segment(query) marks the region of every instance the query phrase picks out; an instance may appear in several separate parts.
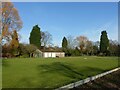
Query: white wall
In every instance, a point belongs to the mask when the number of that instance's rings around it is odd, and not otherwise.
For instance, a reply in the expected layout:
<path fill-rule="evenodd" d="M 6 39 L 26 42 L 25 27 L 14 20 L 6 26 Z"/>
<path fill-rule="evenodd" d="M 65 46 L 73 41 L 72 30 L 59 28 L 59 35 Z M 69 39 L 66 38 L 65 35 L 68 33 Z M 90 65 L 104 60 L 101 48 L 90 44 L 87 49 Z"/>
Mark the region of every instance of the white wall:
<path fill-rule="evenodd" d="M 43 53 L 43 57 L 48 57 L 48 53 Z"/>
<path fill-rule="evenodd" d="M 47 58 L 48 57 L 55 57 L 61 55 L 63 58 L 65 54 L 62 52 L 43 52 L 43 57 Z"/>
<path fill-rule="evenodd" d="M 51 53 L 52 54 L 53 53 L 49 52 L 48 55 L 48 57 L 52 57 Z"/>
<path fill-rule="evenodd" d="M 52 57 L 56 57 L 56 53 L 53 52 L 52 55 Z"/>

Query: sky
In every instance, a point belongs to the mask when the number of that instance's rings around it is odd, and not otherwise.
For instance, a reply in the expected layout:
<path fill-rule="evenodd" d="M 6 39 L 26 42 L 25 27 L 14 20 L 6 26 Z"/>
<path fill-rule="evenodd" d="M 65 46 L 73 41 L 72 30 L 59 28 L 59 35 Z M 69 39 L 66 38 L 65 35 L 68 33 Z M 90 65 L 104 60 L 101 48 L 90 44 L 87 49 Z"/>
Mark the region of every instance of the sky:
<path fill-rule="evenodd" d="M 101 31 L 106 30 L 108 34 L 108 38 L 114 40 L 118 40 L 118 3 L 116 2 L 13 2 L 14 6 L 16 7 L 23 22 L 23 26 L 19 33 L 21 37 L 20 42 L 25 43 L 29 43 L 29 39 L 30 33 L 33 27 L 33 26 L 38 25 L 41 29 L 41 31 L 47 31 L 52 34 L 53 41 L 52 41 L 55 46 L 61 46 L 62 40 L 64 36 L 67 37 L 70 35 L 74 37 L 80 36 L 82 35 L 87 36 L 89 40 L 94 41 L 99 41 L 100 39 Z"/>

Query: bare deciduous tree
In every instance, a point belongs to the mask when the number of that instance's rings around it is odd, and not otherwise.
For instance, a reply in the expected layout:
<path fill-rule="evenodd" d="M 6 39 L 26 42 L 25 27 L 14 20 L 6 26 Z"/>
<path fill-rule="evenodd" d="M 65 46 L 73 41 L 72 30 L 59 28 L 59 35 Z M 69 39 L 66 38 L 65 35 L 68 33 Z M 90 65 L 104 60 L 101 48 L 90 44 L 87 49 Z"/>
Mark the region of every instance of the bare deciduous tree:
<path fill-rule="evenodd" d="M 86 43 L 86 50 L 87 56 L 89 52 L 92 56 L 93 50 L 93 45 L 92 41 L 89 41 L 89 39 Z"/>
<path fill-rule="evenodd" d="M 74 48 L 79 45 L 77 45 L 77 40 L 72 36 L 70 34 L 67 38 L 68 44 L 68 48 L 71 49 L 76 49 Z"/>
<path fill-rule="evenodd" d="M 79 36 L 76 38 L 79 44 L 79 47 L 81 51 L 82 53 L 84 48 L 85 49 L 88 39 L 86 36 Z"/>
<path fill-rule="evenodd" d="M 47 46 L 51 45 L 52 37 L 52 35 L 47 31 L 43 32 L 41 32 L 41 38 L 42 36 L 41 41 L 42 46 L 46 47 Z"/>

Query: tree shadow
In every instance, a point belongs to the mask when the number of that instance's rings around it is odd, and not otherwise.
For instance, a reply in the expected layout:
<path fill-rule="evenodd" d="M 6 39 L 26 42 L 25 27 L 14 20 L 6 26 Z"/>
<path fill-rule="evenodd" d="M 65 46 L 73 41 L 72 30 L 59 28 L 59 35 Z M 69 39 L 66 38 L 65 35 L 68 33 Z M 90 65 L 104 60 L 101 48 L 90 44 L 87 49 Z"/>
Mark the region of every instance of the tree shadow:
<path fill-rule="evenodd" d="M 102 72 L 103 72 L 103 70 L 95 67 L 96 68 L 92 67 L 85 67 L 79 70 L 72 67 L 68 64 L 65 64 L 64 62 L 64 64 L 60 62 L 54 62 L 54 63 L 47 65 L 38 65 L 37 67 L 40 73 L 42 72 L 43 73 L 59 73 L 59 75 L 62 75 L 70 78 L 76 80 L 74 81 L 89 77 L 93 75 L 96 75 L 96 72 L 98 74 Z M 40 70 L 43 69 L 43 71 Z"/>
<path fill-rule="evenodd" d="M 80 67 L 80 70 L 73 67 L 72 66 L 72 65 L 66 63 L 56 62 L 51 63 L 53 64 L 46 65 L 48 64 L 38 65 L 37 67 L 39 78 L 33 77 L 35 76 L 31 77 L 25 77 L 21 78 L 18 82 L 17 81 L 14 87 L 26 87 L 24 88 L 31 87 L 44 88 L 49 87 L 49 85 L 50 81 L 47 85 L 46 81 L 47 83 L 47 80 L 52 81 L 52 78 L 55 78 L 54 75 L 51 75 L 49 78 L 45 76 L 50 75 L 50 73 L 57 75 L 61 76 L 59 75 L 61 75 L 69 78 L 70 80 L 66 82 L 60 82 L 60 83 L 56 85 L 52 85 L 54 86 L 49 88 L 57 88 L 61 86 L 62 85 L 69 84 L 75 82 L 79 80 L 82 80 L 83 78 L 87 78 L 90 72 L 96 72 L 96 71 L 100 72 L 103 70 L 96 68 L 88 67 L 84 67 L 82 70 Z M 38 82 L 36 84 L 32 81 L 34 80 Z M 57 78 L 60 78 L 58 77 L 55 79 L 57 80 Z M 55 82 L 59 82 L 60 81 L 56 81 Z M 87 75 L 85 74 L 88 73 Z M 91 74 L 92 76 L 92 73 Z M 59 80 L 61 79 L 58 79 Z"/>
<path fill-rule="evenodd" d="M 42 68 L 44 71 L 43 70 L 42 73 L 59 73 L 61 75 L 65 75 L 63 76 L 70 77 L 72 79 L 77 78 L 81 79 L 81 76 L 83 76 L 83 74 L 71 68 L 69 65 L 58 62 L 55 62 L 49 65 L 40 65 L 37 67 L 40 72 L 41 72 L 41 70 Z"/>
<path fill-rule="evenodd" d="M 75 67 L 71 67 L 73 66 L 66 63 L 56 62 L 54 62 L 48 65 L 46 64 L 42 65 L 38 65 L 36 69 L 38 70 L 38 73 L 40 77 L 39 78 L 33 77 L 26 77 L 20 78 L 22 79 L 17 82 L 16 83 L 14 87 L 21 87 L 23 85 L 24 85 L 23 87 L 35 87 L 39 88 L 43 87 L 41 88 L 47 87 L 47 83 L 46 83 L 47 81 L 43 79 L 40 78 L 42 78 L 41 76 L 45 77 L 43 76 L 45 75 L 49 75 L 50 73 L 55 74 L 57 73 L 57 75 L 61 75 L 70 78 L 68 79 L 72 79 L 66 83 L 64 84 L 68 84 L 74 82 L 75 82 L 84 78 L 86 78 L 90 76 L 95 75 L 97 71 L 97 74 L 101 73 L 102 71 L 103 73 L 103 70 L 95 67 L 84 67 L 81 69 L 80 67 L 80 71 L 77 67 L 77 70 Z M 61 81 L 60 85 L 53 85 L 55 86 L 50 88 L 53 88 L 60 87 L 60 86 L 62 82 Z M 35 83 L 33 83 L 33 80 L 36 80 L 37 82 L 36 86 Z M 52 76 L 48 79 L 51 81 L 53 81 L 49 79 L 51 78 L 56 78 Z M 5 63 L 6 65 L 6 62 Z"/>

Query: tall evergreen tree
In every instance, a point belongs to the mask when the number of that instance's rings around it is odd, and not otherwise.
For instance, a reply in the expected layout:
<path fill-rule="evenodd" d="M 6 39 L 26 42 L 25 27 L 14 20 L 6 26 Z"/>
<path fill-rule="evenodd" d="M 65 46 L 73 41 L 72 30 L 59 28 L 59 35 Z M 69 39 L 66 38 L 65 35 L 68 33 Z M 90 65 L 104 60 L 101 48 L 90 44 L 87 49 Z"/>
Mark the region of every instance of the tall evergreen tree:
<path fill-rule="evenodd" d="M 32 30 L 30 34 L 30 36 L 29 40 L 30 44 L 32 44 L 38 47 L 39 49 L 41 45 L 41 33 L 40 29 L 38 25 L 35 25 Z"/>
<path fill-rule="evenodd" d="M 100 52 L 105 53 L 106 53 L 109 47 L 109 40 L 107 34 L 107 32 L 106 31 L 102 31 L 101 33 L 100 44 Z"/>
<path fill-rule="evenodd" d="M 62 41 L 62 47 L 63 49 L 67 49 L 68 45 L 68 42 L 65 36 Z"/>
<path fill-rule="evenodd" d="M 68 46 L 68 42 L 65 36 L 62 41 L 62 49 L 65 53 L 65 56 L 68 56 L 69 54 Z"/>

